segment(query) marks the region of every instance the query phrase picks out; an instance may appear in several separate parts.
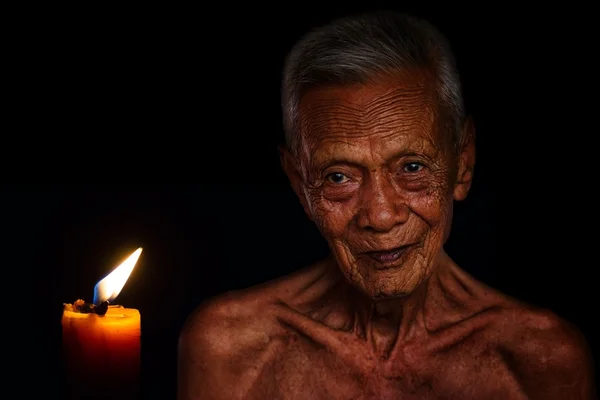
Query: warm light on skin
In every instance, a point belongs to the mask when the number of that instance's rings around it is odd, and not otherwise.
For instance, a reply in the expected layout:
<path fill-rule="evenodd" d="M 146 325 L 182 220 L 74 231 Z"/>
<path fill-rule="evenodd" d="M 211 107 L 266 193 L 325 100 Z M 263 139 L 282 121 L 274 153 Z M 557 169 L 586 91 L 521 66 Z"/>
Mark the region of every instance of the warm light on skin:
<path fill-rule="evenodd" d="M 94 290 L 94 303 L 98 304 L 104 301 L 113 302 L 120 292 L 131 274 L 142 252 L 142 248 L 139 248 L 134 252 L 121 264 L 108 275 L 97 283 Z"/>

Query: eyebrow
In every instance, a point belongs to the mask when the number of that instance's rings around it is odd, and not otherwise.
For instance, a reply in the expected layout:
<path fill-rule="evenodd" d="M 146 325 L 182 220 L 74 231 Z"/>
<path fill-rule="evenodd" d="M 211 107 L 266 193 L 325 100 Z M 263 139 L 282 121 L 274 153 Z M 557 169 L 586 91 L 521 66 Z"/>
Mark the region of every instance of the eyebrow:
<path fill-rule="evenodd" d="M 336 158 L 330 159 L 326 161 L 321 162 L 317 162 L 315 163 L 315 167 L 319 169 L 324 170 L 334 165 L 344 164 L 362 168 L 364 168 L 364 166 L 355 160 L 348 159 L 343 157 L 339 157 L 341 158 Z"/>
<path fill-rule="evenodd" d="M 321 162 L 317 161 L 315 164 L 315 167 L 322 170 L 326 169 L 334 165 L 343 164 L 350 165 L 361 168 L 366 167 L 358 161 L 344 157 L 334 157 L 334 158 Z M 431 157 L 429 155 L 422 153 L 418 153 L 414 151 L 401 151 L 396 153 L 386 160 L 386 162 L 402 157 L 424 157 L 431 161 Z"/>

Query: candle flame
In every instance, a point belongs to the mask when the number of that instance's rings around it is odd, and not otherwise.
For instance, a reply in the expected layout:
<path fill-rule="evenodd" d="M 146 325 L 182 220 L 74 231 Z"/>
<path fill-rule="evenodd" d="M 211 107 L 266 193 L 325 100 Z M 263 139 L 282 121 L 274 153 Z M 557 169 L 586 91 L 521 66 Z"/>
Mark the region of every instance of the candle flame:
<path fill-rule="evenodd" d="M 127 281 L 137 262 L 143 249 L 140 247 L 135 251 L 121 264 L 117 267 L 108 275 L 97 283 L 94 289 L 94 303 L 98 304 L 104 301 L 112 302 L 118 295 Z"/>

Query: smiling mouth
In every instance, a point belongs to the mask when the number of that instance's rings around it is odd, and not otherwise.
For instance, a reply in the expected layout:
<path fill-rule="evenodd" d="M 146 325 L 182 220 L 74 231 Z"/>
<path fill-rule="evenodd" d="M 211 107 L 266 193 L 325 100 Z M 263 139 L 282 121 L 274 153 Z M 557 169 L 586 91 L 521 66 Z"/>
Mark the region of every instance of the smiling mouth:
<path fill-rule="evenodd" d="M 413 245 L 405 245 L 390 250 L 382 251 L 364 252 L 366 253 L 362 253 L 378 263 L 382 265 L 390 265 L 396 263 L 409 249 Z"/>

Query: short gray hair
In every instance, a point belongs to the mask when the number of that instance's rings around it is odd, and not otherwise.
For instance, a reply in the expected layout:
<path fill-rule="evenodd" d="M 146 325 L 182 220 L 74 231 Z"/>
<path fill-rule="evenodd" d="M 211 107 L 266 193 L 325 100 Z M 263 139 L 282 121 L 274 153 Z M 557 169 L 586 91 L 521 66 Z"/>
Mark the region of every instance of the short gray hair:
<path fill-rule="evenodd" d="M 388 11 L 370 13 L 340 18 L 309 32 L 294 45 L 286 59 L 283 72 L 282 93 L 282 106 L 286 145 L 295 155 L 299 145 L 299 105 L 301 97 L 309 90 L 321 85 L 365 83 L 380 75 L 406 71 L 417 68 L 430 70 L 435 75 L 437 101 L 444 115 L 446 125 L 451 135 L 456 150 L 460 144 L 465 112 L 460 81 L 453 53 L 445 36 L 435 27 L 428 22 L 405 14 Z"/>

